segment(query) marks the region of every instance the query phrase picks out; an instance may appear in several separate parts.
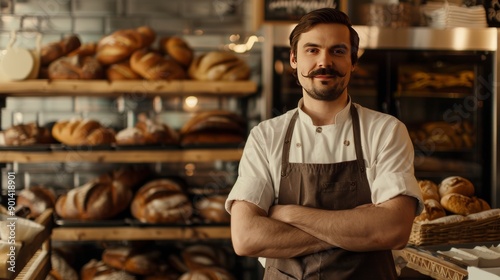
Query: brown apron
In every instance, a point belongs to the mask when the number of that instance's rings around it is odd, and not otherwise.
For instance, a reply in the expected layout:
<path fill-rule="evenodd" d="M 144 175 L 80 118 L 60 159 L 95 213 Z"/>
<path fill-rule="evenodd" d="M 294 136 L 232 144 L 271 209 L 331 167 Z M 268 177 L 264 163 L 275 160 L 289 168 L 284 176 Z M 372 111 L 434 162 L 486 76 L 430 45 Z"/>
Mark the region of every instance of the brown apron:
<path fill-rule="evenodd" d="M 310 207 L 333 210 L 351 209 L 363 204 L 371 203 L 371 194 L 365 170 L 360 137 L 360 129 L 359 118 L 356 109 L 352 104 L 350 110 L 352 117 L 356 160 L 329 164 L 289 163 L 289 154 L 293 132 L 298 115 L 298 110 L 293 116 L 288 127 L 283 148 L 281 180 L 278 200 L 278 204 L 296 204 Z M 338 248 L 331 248 L 309 255 L 288 259 L 267 259 L 265 271 L 264 280 L 299 279 L 309 280 L 316 279 L 355 279 L 386 280 L 397 279 L 394 262 L 391 251 L 353 252 Z"/>

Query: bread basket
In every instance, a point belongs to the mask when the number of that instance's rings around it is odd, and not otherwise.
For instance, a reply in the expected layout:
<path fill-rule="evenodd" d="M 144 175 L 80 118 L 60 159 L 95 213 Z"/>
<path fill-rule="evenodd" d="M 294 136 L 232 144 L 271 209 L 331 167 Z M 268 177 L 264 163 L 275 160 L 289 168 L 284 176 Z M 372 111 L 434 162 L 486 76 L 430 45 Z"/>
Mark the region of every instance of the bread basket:
<path fill-rule="evenodd" d="M 464 217 L 450 222 L 449 216 L 442 218 L 429 222 L 419 223 L 414 221 L 408 244 L 423 246 L 446 244 L 453 244 L 496 241 L 500 240 L 500 209 L 492 209 L 467 216 L 460 216 Z"/>

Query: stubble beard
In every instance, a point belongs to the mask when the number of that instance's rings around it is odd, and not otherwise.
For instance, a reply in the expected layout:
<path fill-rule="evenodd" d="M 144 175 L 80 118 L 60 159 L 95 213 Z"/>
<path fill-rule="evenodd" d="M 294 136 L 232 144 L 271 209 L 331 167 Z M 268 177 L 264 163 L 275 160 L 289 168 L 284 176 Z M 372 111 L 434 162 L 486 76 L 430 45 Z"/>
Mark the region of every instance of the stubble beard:
<path fill-rule="evenodd" d="M 324 85 L 326 88 L 322 89 L 317 87 L 313 84 L 312 84 L 310 88 L 303 87 L 304 91 L 308 94 L 307 95 L 316 100 L 325 101 L 333 101 L 338 99 L 342 94 L 345 90 L 347 86 L 345 86 L 342 84 L 337 84 L 333 86 L 327 87 L 326 87 L 326 82 L 321 82 L 322 84 L 325 83 Z"/>

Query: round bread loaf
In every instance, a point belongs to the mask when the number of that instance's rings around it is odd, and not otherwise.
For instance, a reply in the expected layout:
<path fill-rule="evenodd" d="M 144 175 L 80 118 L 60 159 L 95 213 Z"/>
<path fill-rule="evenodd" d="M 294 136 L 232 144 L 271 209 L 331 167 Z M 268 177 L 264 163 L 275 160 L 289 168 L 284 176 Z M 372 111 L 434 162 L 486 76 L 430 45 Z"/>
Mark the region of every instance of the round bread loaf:
<path fill-rule="evenodd" d="M 422 195 L 424 201 L 430 199 L 431 199 L 435 200 L 439 202 L 440 201 L 440 197 L 438 189 L 438 186 L 433 182 L 429 180 L 419 180 L 418 182 Z"/>
<path fill-rule="evenodd" d="M 197 212 L 201 217 L 208 222 L 223 223 L 229 223 L 230 219 L 230 215 L 225 209 L 225 202 L 227 198 L 227 195 L 211 195 L 213 196 L 203 197 L 196 201 L 194 205 Z"/>
<path fill-rule="evenodd" d="M 137 73 L 145 79 L 150 80 L 180 80 L 186 78 L 186 73 L 184 69 L 176 62 L 172 59 L 166 58 L 158 53 L 144 49 L 135 51 L 130 58 L 130 63 L 132 70 Z"/>
<path fill-rule="evenodd" d="M 420 215 L 416 217 L 415 217 L 414 221 L 419 222 L 425 221 L 428 220 L 433 220 L 446 216 L 446 214 L 445 210 L 440 203 L 440 202 L 434 199 L 426 199 L 428 200 L 424 200 L 424 209 Z"/>
<path fill-rule="evenodd" d="M 182 252 L 182 258 L 186 266 L 190 270 L 195 270 L 204 268 L 215 267 L 228 267 L 228 257 L 226 254 L 226 252 L 217 247 L 210 246 L 202 244 L 197 244 L 186 247 Z"/>
<path fill-rule="evenodd" d="M 444 195 L 441 199 L 441 204 L 443 208 L 452 213 L 466 216 L 467 215 L 480 212 L 484 210 L 489 210 L 489 205 L 485 201 L 474 196 L 470 197 L 461 194 L 455 193 L 451 193 Z"/>
<path fill-rule="evenodd" d="M 49 209 L 54 208 L 56 200 L 56 196 L 53 190 L 39 185 L 36 185 L 20 191 L 17 197 L 17 206 L 22 206 L 27 207 L 30 211 L 29 217 L 35 218 L 41 215 L 45 210 Z"/>
<path fill-rule="evenodd" d="M 51 131 L 47 128 L 43 127 L 39 127 L 36 123 L 32 122 L 31 123 L 21 124 L 12 126 L 4 131 L 0 132 L 0 146 L 21 146 L 39 144 L 49 144 L 58 142 L 52 137 Z"/>
<path fill-rule="evenodd" d="M 153 223 L 168 223 L 187 222 L 190 218 L 193 212 L 193 207 L 187 196 L 180 185 L 172 180 L 168 179 L 158 179 L 149 182 L 142 186 L 137 192 L 131 204 L 131 211 L 133 216 L 142 222 Z"/>
<path fill-rule="evenodd" d="M 169 126 L 167 124 L 155 122 L 147 118 L 140 114 L 138 123 L 132 128 L 127 128 L 122 130 L 117 133 L 116 137 L 116 141 L 118 145 L 141 145 L 170 144 L 179 144 L 179 137 L 178 133 Z"/>
<path fill-rule="evenodd" d="M 162 255 L 160 251 L 152 249 L 151 250 L 128 247 L 119 247 L 115 248 L 108 248 L 103 251 L 102 256 L 102 261 L 110 267 L 125 271 L 133 274 L 142 275 L 152 275 L 152 274 L 165 272 L 168 268 L 167 262 L 162 260 Z"/>
<path fill-rule="evenodd" d="M 54 278 L 52 279 L 63 280 L 79 280 L 79 276 L 76 270 L 72 267 L 70 265 L 60 254 L 53 250 L 50 257 L 51 259 L 51 271 L 48 273 Z"/>
<path fill-rule="evenodd" d="M 470 197 L 474 195 L 475 191 L 474 185 L 467 179 L 459 176 L 451 176 L 442 180 L 442 181 L 439 185 L 439 193 L 441 198 L 448 194 L 452 193 L 459 194 Z"/>
<path fill-rule="evenodd" d="M 102 79 L 104 76 L 104 71 L 100 63 L 92 56 L 80 56 L 77 55 L 69 57 L 68 56 L 62 57 L 51 63 L 48 68 L 48 75 L 50 79 L 82 79 L 86 80 L 95 79 Z"/>
<path fill-rule="evenodd" d="M 99 62 L 104 65 L 109 65 L 123 61 L 130 57 L 136 50 L 147 47 L 155 40 L 156 36 L 155 32 L 149 26 L 143 26 L 133 29 L 126 29 L 118 30 L 109 35 L 102 38 L 98 43 L 96 57 Z"/>
<path fill-rule="evenodd" d="M 128 60 L 125 61 L 120 63 L 116 63 L 109 66 L 106 71 L 106 75 L 108 79 L 109 80 L 113 81 L 114 80 L 132 80 L 143 79 L 140 75 L 133 71 Z"/>
<path fill-rule="evenodd" d="M 79 187 L 74 188 L 59 197 L 56 202 L 55 208 L 58 215 L 64 219 L 89 220 L 101 220 L 113 217 L 125 210 L 129 205 L 132 198 L 132 190 L 117 181 L 105 181 L 93 180 Z"/>
<path fill-rule="evenodd" d="M 234 276 L 230 274 L 227 270 L 222 269 L 222 268 L 213 267 L 211 268 L 207 268 L 199 269 L 187 272 L 182 275 L 179 279 L 180 280 L 235 280 Z"/>
<path fill-rule="evenodd" d="M 64 144 L 72 146 L 87 145 L 95 146 L 96 145 L 108 145 L 115 142 L 115 133 L 113 130 L 106 128 L 97 121 L 88 119 L 83 120 L 77 119 L 72 120 L 57 121 L 52 129 L 52 134 L 54 138 Z"/>
<path fill-rule="evenodd" d="M 175 36 L 171 37 L 165 37 L 160 40 L 160 50 L 165 54 L 169 56 L 178 63 L 185 68 L 189 67 L 192 61 L 194 56 L 194 52 L 188 44 L 182 38 Z"/>
<path fill-rule="evenodd" d="M 211 51 L 203 54 L 195 58 L 188 69 L 189 76 L 193 79 L 207 81 L 226 81 L 247 80 L 250 76 L 250 68 L 247 63 L 234 54 L 229 52 L 221 51 Z"/>
<path fill-rule="evenodd" d="M 99 261 L 95 259 L 91 259 L 90 261 L 83 266 L 80 272 L 80 280 L 110 280 L 114 279 L 125 280 L 134 280 L 138 279 L 137 277 L 124 271 L 115 269 L 108 266 L 102 261 Z"/>

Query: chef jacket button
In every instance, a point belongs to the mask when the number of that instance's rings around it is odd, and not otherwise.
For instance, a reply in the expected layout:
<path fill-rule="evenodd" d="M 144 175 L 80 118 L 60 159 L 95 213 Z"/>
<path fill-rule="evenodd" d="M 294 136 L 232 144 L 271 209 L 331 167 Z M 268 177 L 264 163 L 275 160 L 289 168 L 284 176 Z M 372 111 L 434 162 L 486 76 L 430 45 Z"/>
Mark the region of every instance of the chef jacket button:
<path fill-rule="evenodd" d="M 322 128 L 321 127 L 317 127 L 316 130 L 317 133 L 321 133 L 322 132 Z"/>

